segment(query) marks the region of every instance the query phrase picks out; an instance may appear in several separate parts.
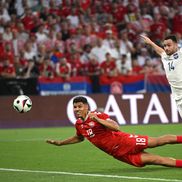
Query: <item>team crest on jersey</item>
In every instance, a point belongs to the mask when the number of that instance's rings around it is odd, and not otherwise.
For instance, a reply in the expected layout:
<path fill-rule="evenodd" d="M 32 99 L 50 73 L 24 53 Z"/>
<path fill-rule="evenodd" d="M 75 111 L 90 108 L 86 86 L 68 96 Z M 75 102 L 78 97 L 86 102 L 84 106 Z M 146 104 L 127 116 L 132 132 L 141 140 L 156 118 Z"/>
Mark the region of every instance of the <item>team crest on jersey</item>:
<path fill-rule="evenodd" d="M 178 53 L 176 53 L 173 55 L 174 59 L 178 59 L 179 56 Z"/>
<path fill-rule="evenodd" d="M 92 129 L 95 125 L 95 123 L 93 122 L 89 122 L 88 124 Z"/>

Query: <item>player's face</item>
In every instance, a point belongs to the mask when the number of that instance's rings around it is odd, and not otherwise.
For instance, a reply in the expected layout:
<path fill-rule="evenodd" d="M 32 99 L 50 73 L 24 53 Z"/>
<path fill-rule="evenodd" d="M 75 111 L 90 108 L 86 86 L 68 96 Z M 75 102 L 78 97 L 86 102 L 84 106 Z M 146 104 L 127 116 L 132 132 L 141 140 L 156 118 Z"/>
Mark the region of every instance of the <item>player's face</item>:
<path fill-rule="evenodd" d="M 167 39 L 166 41 L 165 39 L 163 43 L 164 49 L 167 55 L 171 55 L 177 51 L 177 47 L 178 49 L 177 43 L 173 42 L 171 39 Z"/>
<path fill-rule="evenodd" d="M 82 118 L 83 120 L 86 116 L 88 112 L 88 105 L 81 102 L 76 102 L 78 103 L 74 103 L 73 106 L 74 112 L 77 118 Z"/>

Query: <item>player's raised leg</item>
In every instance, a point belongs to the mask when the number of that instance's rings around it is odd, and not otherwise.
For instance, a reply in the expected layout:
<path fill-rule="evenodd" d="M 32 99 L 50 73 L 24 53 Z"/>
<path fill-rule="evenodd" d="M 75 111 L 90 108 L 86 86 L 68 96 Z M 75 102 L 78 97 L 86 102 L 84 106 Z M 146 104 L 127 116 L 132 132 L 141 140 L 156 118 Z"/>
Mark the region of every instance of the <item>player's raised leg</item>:
<path fill-rule="evenodd" d="M 148 140 L 148 148 L 151 148 L 160 146 L 168 144 L 175 144 L 182 143 L 182 136 L 172 135 L 162 135 L 164 136 L 156 137 L 149 137 Z"/>
<path fill-rule="evenodd" d="M 175 159 L 170 157 L 163 157 L 161 156 L 148 153 L 142 153 L 141 158 L 142 163 L 146 165 L 160 165 L 170 167 L 177 167 L 182 168 L 182 160 Z"/>

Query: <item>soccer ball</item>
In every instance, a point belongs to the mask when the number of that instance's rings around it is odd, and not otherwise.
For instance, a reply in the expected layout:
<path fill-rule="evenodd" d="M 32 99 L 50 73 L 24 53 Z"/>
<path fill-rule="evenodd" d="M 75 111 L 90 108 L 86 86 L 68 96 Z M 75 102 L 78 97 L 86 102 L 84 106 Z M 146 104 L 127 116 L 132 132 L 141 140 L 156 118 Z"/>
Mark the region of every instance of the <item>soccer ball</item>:
<path fill-rule="evenodd" d="M 24 113 L 30 111 L 32 107 L 32 102 L 30 98 L 28 96 L 24 95 L 22 95 L 18 96 L 15 100 L 14 98 L 13 106 L 16 111 L 20 113 Z"/>

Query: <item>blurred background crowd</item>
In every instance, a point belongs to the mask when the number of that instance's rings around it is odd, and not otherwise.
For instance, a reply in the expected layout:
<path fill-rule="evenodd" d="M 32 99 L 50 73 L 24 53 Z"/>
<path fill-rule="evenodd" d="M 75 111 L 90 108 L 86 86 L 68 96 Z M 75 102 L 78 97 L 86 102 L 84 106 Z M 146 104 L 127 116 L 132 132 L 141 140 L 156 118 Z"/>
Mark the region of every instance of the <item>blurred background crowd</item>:
<path fill-rule="evenodd" d="M 167 34 L 175 34 L 179 42 L 179 47 L 182 46 L 182 0 L 100 0 L 0 0 L 0 77 L 7 78 L 20 78 L 43 77 L 50 79 L 56 77 L 60 77 L 64 80 L 68 81 L 72 76 L 96 76 L 105 75 L 109 77 L 117 77 L 121 75 L 156 74 L 165 74 L 159 58 L 153 51 L 142 42 L 139 34 L 147 34 L 152 40 L 161 45 L 161 41 Z"/>

